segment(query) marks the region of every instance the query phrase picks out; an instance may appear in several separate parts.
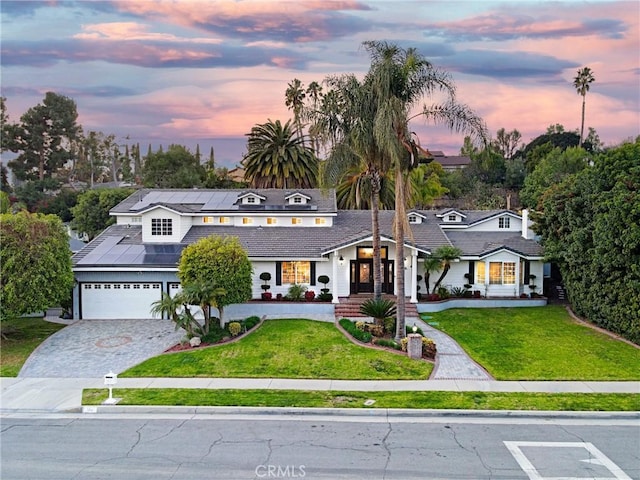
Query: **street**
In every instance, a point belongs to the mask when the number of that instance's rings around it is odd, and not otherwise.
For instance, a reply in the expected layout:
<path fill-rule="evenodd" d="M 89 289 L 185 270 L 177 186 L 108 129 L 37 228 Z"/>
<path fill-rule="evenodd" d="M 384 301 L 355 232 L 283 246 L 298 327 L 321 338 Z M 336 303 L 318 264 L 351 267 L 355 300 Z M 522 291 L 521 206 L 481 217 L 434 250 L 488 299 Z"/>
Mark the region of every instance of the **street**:
<path fill-rule="evenodd" d="M 612 418 L 593 416 L 582 418 L 519 418 L 507 416 L 389 416 L 251 415 L 63 414 L 17 414 L 2 416 L 0 477 L 4 480 L 135 479 L 170 480 L 292 478 L 319 479 L 493 479 L 640 479 L 640 425 L 637 418 Z"/>

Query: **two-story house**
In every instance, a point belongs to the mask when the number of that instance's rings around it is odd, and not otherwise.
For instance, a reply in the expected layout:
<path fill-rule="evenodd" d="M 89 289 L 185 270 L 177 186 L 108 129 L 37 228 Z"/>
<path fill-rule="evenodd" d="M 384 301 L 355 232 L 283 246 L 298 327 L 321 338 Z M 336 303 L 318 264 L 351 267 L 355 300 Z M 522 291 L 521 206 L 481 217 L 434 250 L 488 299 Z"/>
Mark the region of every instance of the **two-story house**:
<path fill-rule="evenodd" d="M 337 210 L 335 191 L 314 189 L 298 190 L 265 189 L 257 190 L 166 190 L 144 189 L 136 192 L 111 210 L 117 221 L 72 257 L 76 283 L 74 290 L 74 318 L 150 318 L 151 303 L 161 298 L 161 291 L 174 295 L 180 288 L 177 271 L 180 254 L 185 246 L 209 235 L 236 236 L 245 248 L 253 265 L 253 297 L 259 299 L 262 292 L 260 274 L 268 271 L 271 275 L 271 293 L 285 295 L 292 284 L 303 284 L 317 293 L 323 286 L 317 280 L 320 275 L 327 275 L 334 304 L 348 295 L 373 292 L 373 272 L 371 215 L 369 211 Z M 451 287 L 467 284 L 489 296 L 512 297 L 529 292 L 529 275 L 536 275 L 542 280 L 543 267 L 541 247 L 531 236 L 528 219 L 508 210 L 490 211 L 408 211 L 412 236 L 405 239 L 405 283 L 410 302 L 418 302 L 418 275 L 424 276 L 423 260 L 442 245 L 454 245 L 464 253 L 453 265 L 443 283 Z M 392 294 L 396 290 L 395 239 L 393 233 L 394 211 L 380 211 L 383 292 Z"/>

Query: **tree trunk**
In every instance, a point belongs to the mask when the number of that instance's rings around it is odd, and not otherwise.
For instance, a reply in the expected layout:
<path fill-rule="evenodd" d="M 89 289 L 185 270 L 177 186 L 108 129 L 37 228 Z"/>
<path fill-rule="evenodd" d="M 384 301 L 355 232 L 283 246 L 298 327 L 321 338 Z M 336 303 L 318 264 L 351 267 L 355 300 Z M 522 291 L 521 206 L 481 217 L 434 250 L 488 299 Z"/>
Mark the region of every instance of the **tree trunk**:
<path fill-rule="evenodd" d="M 438 287 L 439 287 L 443 279 L 444 279 L 448 272 L 450 268 L 450 264 L 449 263 L 445 263 L 443 267 L 443 271 L 442 273 L 434 285 L 434 289 L 433 290 L 435 294 Z"/>
<path fill-rule="evenodd" d="M 371 214 L 372 224 L 373 267 L 374 299 L 380 299 L 382 295 L 381 255 L 379 219 L 379 198 L 381 185 L 379 173 L 375 170 L 372 174 L 371 182 L 372 186 Z"/>
<path fill-rule="evenodd" d="M 404 259 L 404 217 L 405 213 L 404 194 L 404 182 L 403 173 L 400 167 L 396 167 L 395 182 L 395 206 L 396 210 L 395 215 L 395 238 L 396 242 L 395 269 L 397 279 L 396 282 L 396 298 L 397 308 L 396 333 L 395 338 L 396 342 L 400 342 L 406 335 L 405 326 L 405 287 L 404 276 L 405 272 Z"/>
<path fill-rule="evenodd" d="M 580 137 L 579 146 L 582 147 L 583 141 L 584 124 L 585 114 L 585 103 L 586 97 L 587 96 L 583 95 L 582 109 L 581 124 Z"/>

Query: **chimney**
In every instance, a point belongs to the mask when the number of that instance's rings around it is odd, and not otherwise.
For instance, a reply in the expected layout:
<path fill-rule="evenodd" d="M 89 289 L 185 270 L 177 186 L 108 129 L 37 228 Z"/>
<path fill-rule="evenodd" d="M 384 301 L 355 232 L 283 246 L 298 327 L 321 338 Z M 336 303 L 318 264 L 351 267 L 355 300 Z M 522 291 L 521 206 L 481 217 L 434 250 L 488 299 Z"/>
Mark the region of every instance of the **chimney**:
<path fill-rule="evenodd" d="M 529 221 L 528 215 L 528 211 L 527 209 L 523 209 L 521 214 L 522 218 L 522 236 L 524 239 L 528 239 Z"/>

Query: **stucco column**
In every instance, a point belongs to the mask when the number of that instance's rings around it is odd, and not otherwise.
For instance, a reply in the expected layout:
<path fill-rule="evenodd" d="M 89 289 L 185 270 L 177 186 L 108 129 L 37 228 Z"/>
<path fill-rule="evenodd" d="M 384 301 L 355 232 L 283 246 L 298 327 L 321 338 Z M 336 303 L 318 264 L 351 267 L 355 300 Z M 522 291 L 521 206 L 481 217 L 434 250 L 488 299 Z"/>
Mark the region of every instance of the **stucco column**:
<path fill-rule="evenodd" d="M 336 304 L 339 303 L 338 296 L 339 282 L 338 277 L 339 279 L 338 270 L 338 260 L 339 256 L 338 251 L 335 251 L 332 256 L 332 270 L 333 294 L 332 303 Z"/>
<path fill-rule="evenodd" d="M 518 258 L 518 260 L 514 263 L 516 263 L 515 267 L 515 287 L 516 291 L 515 294 L 516 298 L 520 296 L 521 290 L 521 286 L 520 275 L 522 258 Z"/>
<path fill-rule="evenodd" d="M 417 296 L 417 250 L 411 250 L 411 292 L 410 303 L 418 303 Z"/>

